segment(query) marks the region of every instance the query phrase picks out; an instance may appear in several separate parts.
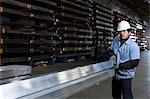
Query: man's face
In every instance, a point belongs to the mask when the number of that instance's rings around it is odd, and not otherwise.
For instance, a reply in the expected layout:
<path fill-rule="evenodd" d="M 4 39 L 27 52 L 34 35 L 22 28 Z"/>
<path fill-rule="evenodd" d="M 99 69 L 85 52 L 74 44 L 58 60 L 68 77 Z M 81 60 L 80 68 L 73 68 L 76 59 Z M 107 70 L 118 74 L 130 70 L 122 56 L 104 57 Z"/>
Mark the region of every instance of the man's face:
<path fill-rule="evenodd" d="M 122 30 L 124 31 L 119 31 L 120 39 L 128 39 L 129 35 L 130 37 L 131 32 L 126 31 L 128 30 Z"/>

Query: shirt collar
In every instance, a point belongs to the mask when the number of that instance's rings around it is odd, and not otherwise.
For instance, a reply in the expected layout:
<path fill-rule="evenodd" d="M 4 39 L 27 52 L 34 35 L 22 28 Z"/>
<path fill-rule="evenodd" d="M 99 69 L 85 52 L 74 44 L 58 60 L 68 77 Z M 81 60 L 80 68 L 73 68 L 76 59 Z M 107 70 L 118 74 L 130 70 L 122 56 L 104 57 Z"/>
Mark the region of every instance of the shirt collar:
<path fill-rule="evenodd" d="M 127 41 L 124 43 L 128 45 L 129 43 L 130 45 L 131 40 L 130 36 Z"/>

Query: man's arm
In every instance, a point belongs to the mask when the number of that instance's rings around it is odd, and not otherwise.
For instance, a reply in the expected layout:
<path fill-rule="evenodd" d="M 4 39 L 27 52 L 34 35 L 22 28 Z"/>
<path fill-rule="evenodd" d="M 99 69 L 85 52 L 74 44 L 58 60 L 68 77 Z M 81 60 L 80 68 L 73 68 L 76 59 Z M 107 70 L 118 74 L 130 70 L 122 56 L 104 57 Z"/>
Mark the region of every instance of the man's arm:
<path fill-rule="evenodd" d="M 137 44 L 133 44 L 135 45 L 130 46 L 130 61 L 127 61 L 123 63 L 120 63 L 119 66 L 120 69 L 131 69 L 138 66 L 140 57 L 140 49 L 138 45 Z"/>
<path fill-rule="evenodd" d="M 133 68 L 138 66 L 139 63 L 139 59 L 134 59 L 136 60 L 132 60 L 119 64 L 119 69 L 133 69 Z"/>

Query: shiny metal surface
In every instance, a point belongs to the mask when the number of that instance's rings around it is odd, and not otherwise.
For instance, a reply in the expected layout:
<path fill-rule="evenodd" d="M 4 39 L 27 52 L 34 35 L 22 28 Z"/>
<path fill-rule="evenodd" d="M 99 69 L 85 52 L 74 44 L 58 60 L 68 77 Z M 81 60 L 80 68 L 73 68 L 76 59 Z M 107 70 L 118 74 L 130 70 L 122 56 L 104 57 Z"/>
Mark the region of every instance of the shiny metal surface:
<path fill-rule="evenodd" d="M 55 91 L 60 90 L 69 86 L 74 85 L 78 83 L 84 82 L 84 81 L 95 77 L 102 74 L 103 73 L 104 75 L 104 71 L 108 71 L 108 70 L 113 68 L 113 62 L 111 61 L 106 61 L 108 62 L 104 62 L 95 64 L 88 65 L 83 67 L 79 67 L 69 70 L 56 73 L 42 76 L 25 80 L 12 82 L 13 83 L 5 84 L 0 86 L 0 98 L 5 99 L 17 99 L 15 98 L 31 99 L 36 98 L 44 95 L 47 94 L 51 93 Z M 48 98 L 50 99 L 54 99 L 54 97 L 52 98 Z M 112 73 L 111 75 L 113 76 Z M 14 94 L 9 94 L 12 93 Z"/>
<path fill-rule="evenodd" d="M 113 76 L 114 74 L 114 69 L 110 69 L 106 70 L 96 73 L 86 76 L 88 77 L 80 78 L 80 80 L 74 80 L 70 82 L 66 83 L 62 84 L 64 85 L 59 85 L 59 87 L 64 87 L 59 89 L 59 90 L 49 93 L 46 93 L 50 91 L 47 90 L 44 94 L 40 95 L 39 94 L 36 96 L 40 96 L 35 98 L 38 99 L 65 99 L 70 96 L 77 93 L 81 93 L 79 92 L 85 90 L 88 88 L 94 85 L 95 84 L 99 83 L 104 80 L 108 78 Z"/>
<path fill-rule="evenodd" d="M 4 79 L 12 77 L 14 77 L 22 75 L 30 74 L 31 72 L 31 66 L 25 65 L 8 65 L 6 66 L 0 66 L 0 79 Z"/>

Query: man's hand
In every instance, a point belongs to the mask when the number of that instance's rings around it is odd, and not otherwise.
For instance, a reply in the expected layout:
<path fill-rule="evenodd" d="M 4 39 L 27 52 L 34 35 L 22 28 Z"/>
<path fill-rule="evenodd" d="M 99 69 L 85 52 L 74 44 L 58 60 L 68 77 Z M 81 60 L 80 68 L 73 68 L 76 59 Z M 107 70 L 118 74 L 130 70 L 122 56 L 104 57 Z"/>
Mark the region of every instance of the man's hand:
<path fill-rule="evenodd" d="M 108 59 L 113 61 L 114 68 L 118 68 L 119 66 L 116 62 L 116 57 L 117 56 L 113 55 Z"/>

